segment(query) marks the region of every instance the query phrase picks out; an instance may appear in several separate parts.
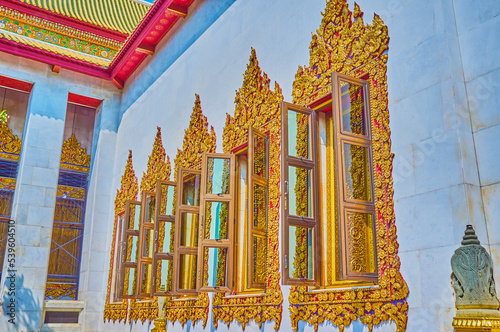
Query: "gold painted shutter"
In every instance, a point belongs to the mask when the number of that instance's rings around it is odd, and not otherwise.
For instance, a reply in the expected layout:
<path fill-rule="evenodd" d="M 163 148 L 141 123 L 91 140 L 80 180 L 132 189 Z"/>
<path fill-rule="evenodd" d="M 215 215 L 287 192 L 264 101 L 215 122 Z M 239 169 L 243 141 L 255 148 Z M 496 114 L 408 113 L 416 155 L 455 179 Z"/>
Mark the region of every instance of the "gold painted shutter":
<path fill-rule="evenodd" d="M 249 175 L 248 190 L 248 237 L 247 241 L 248 265 L 248 288 L 265 288 L 267 281 L 267 246 L 268 242 L 267 233 L 268 211 L 268 201 L 269 157 L 269 141 L 268 136 L 251 127 L 249 129 L 248 154 Z"/>
<path fill-rule="evenodd" d="M 119 298 L 135 298 L 136 294 L 136 279 L 137 261 L 139 245 L 139 232 L 141 212 L 141 202 L 126 200 L 125 213 L 124 230 L 122 240 L 122 260 L 120 277 L 119 294 Z"/>

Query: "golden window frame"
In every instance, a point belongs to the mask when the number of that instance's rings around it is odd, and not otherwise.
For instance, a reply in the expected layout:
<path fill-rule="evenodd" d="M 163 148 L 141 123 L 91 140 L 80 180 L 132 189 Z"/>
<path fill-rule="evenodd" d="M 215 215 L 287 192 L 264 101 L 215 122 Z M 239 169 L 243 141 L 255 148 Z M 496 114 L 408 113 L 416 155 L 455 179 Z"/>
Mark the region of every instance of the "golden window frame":
<path fill-rule="evenodd" d="M 206 116 L 203 115 L 201 107 L 200 97 L 196 93 L 195 101 L 189 125 L 185 131 L 182 149 L 178 149 L 177 155 L 174 161 L 175 169 L 174 178 L 177 178 L 178 171 L 182 168 L 191 168 L 199 170 L 201 168 L 202 152 L 214 153 L 216 148 L 216 135 L 213 127 L 209 125 Z M 199 293 L 197 295 L 175 298 L 171 296 L 166 298 L 165 303 L 165 319 L 174 324 L 177 320 L 183 327 L 189 319 L 194 327 L 196 322 L 201 320 L 204 328 L 208 320 L 209 304 L 209 298 L 207 293 Z"/>
<path fill-rule="evenodd" d="M 146 171 L 141 179 L 140 187 L 141 193 L 148 192 L 154 192 L 156 189 L 157 180 L 169 180 L 171 171 L 170 158 L 166 154 L 165 150 L 162 143 L 161 128 L 157 126 L 157 132 L 153 146 L 152 152 L 149 157 Z M 159 313 L 158 302 L 158 298 L 156 297 L 142 300 L 138 298 L 134 299 L 130 299 L 128 319 L 130 324 L 131 321 L 137 322 L 139 319 L 143 324 L 147 319 L 151 322 L 157 318 Z M 137 274 L 137 271 L 135 275 L 136 290 L 139 289 Z M 152 282 L 151 278 L 149 281 Z"/>
<path fill-rule="evenodd" d="M 247 143 L 249 128 L 253 127 L 262 133 L 268 133 L 269 139 L 269 164 L 276 167 L 269 168 L 268 185 L 268 242 L 267 261 L 269 262 L 267 274 L 267 285 L 265 294 L 249 294 L 245 296 L 228 296 L 222 293 L 214 293 L 212 306 L 213 318 L 213 323 L 216 329 L 220 320 L 228 326 L 234 321 L 241 324 L 244 328 L 252 319 L 260 325 L 267 321 L 275 321 L 274 329 L 278 330 L 281 324 L 283 299 L 280 285 L 279 256 L 279 236 L 280 174 L 278 165 L 280 165 L 281 116 L 280 107 L 283 97 L 281 88 L 276 82 L 273 92 L 270 87 L 270 79 L 260 70 L 255 51 L 252 47 L 249 63 L 245 72 L 242 87 L 236 92 L 234 117 L 228 115 L 223 133 L 223 152 L 230 153 Z"/>
<path fill-rule="evenodd" d="M 125 213 L 125 204 L 127 200 L 132 200 L 136 199 L 139 187 L 138 185 L 138 181 L 133 168 L 132 156 L 132 152 L 130 149 L 124 172 L 121 179 L 121 186 L 116 195 L 115 202 L 115 208 L 113 234 L 111 246 L 110 264 L 106 297 L 104 312 L 104 321 L 113 322 L 117 322 L 126 321 L 128 308 L 128 300 L 124 299 L 118 302 L 111 302 L 111 292 L 115 292 L 112 288 L 112 280 L 114 279 L 113 274 L 116 269 L 114 268 L 115 256 L 115 245 L 117 233 L 117 224 L 118 216 Z"/>
<path fill-rule="evenodd" d="M 355 289 L 331 289 L 310 291 L 304 286 L 291 287 L 289 298 L 292 327 L 297 332 L 299 320 L 313 325 L 316 331 L 319 324 L 329 321 L 342 330 L 354 320 L 358 319 L 370 329 L 384 321 L 392 320 L 396 323 L 398 332 L 406 329 L 408 305 L 406 299 L 409 292 L 408 288 L 401 274 L 395 223 L 393 194 L 392 161 L 387 92 L 387 54 L 389 37 L 386 26 L 379 16 L 375 15 L 372 25 L 364 25 L 363 14 L 356 3 L 351 13 L 345 0 L 328 0 L 320 27 L 313 36 L 310 48 L 310 61 L 307 67 L 299 67 L 293 86 L 293 100 L 295 104 L 306 106 L 332 93 L 331 77 L 334 71 L 357 78 L 368 77 L 370 89 L 371 118 L 373 146 L 373 170 L 375 193 L 375 211 L 377 218 L 378 281 L 375 286 Z"/>

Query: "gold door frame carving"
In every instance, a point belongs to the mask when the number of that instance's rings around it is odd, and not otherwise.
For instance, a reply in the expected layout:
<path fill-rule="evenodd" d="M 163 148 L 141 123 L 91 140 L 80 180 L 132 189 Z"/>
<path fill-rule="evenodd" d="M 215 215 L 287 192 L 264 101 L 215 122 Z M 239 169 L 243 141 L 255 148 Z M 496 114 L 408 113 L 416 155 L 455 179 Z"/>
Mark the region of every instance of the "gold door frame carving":
<path fill-rule="evenodd" d="M 270 87 L 270 79 L 262 71 L 259 66 L 255 51 L 252 47 L 249 63 L 245 72 L 242 87 L 236 92 L 234 117 L 227 114 L 226 124 L 223 132 L 223 153 L 230 153 L 247 142 L 249 129 L 252 126 L 264 133 L 269 133 L 270 143 L 269 164 L 274 166 L 269 168 L 269 205 L 268 228 L 268 245 L 267 260 L 269 264 L 267 274 L 267 288 L 265 294 L 236 297 L 227 296 L 221 292 L 213 295 L 213 324 L 217 329 L 219 320 L 225 323 L 228 327 L 234 320 L 242 325 L 243 331 L 250 320 L 254 319 L 261 326 L 265 321 L 275 321 L 274 329 L 278 330 L 281 323 L 283 298 L 280 283 L 278 235 L 279 231 L 280 183 L 280 166 L 281 114 L 280 104 L 283 100 L 282 90 L 276 82 L 273 92 Z"/>
<path fill-rule="evenodd" d="M 166 153 L 162 143 L 161 128 L 157 126 L 157 132 L 153 146 L 152 152 L 148 159 L 147 170 L 143 174 L 140 185 L 141 194 L 147 191 L 155 191 L 157 180 L 169 180 L 171 171 L 170 157 L 166 155 Z M 140 320 L 143 324 L 147 319 L 151 322 L 158 317 L 159 310 L 158 305 L 158 298 L 154 297 L 153 299 L 144 300 L 132 299 L 130 301 L 129 322 Z M 137 284 L 137 272 L 134 278 Z M 141 285 L 136 285 L 136 289 Z"/>
<path fill-rule="evenodd" d="M 311 292 L 304 286 L 292 287 L 289 297 L 292 327 L 297 332 L 299 320 L 305 321 L 318 329 L 318 325 L 328 320 L 341 331 L 353 321 L 358 319 L 370 329 L 384 321 L 395 321 L 398 331 L 406 330 L 408 305 L 406 300 L 409 290 L 400 272 L 400 263 L 396 232 L 393 195 L 392 161 L 387 90 L 387 54 L 389 37 L 387 27 L 377 14 L 370 25 L 364 25 L 361 9 L 355 4 L 353 12 L 349 11 L 346 0 L 328 0 L 320 27 L 313 36 L 310 46 L 310 61 L 307 67 L 299 66 L 293 85 L 293 97 L 294 103 L 305 106 L 332 93 L 332 73 L 337 72 L 359 78 L 363 77 L 369 81 L 372 125 L 374 182 L 376 202 L 378 263 L 379 275 L 377 286 L 354 290 L 337 290 L 333 289 Z"/>
<path fill-rule="evenodd" d="M 112 291 L 112 280 L 114 271 L 113 266 L 115 250 L 115 241 L 117 229 L 117 219 L 119 215 L 125 212 L 125 202 L 128 200 L 134 200 L 137 198 L 138 188 L 138 181 L 133 168 L 132 157 L 132 152 L 130 149 L 124 173 L 121 180 L 121 186 L 116 195 L 115 202 L 115 208 L 113 234 L 111 246 L 110 264 L 106 297 L 104 312 L 104 322 L 109 321 L 115 322 L 116 321 L 120 322 L 123 320 L 125 323 L 127 316 L 128 304 L 128 300 L 124 299 L 120 302 L 116 303 L 110 303 L 110 296 Z"/>
<path fill-rule="evenodd" d="M 63 142 L 61 156 L 60 167 L 62 168 L 74 170 L 88 173 L 90 168 L 91 156 L 87 154 L 86 149 L 82 147 L 76 138 L 74 132 L 68 139 Z"/>
<path fill-rule="evenodd" d="M 182 149 L 178 149 L 174 164 L 175 165 L 174 178 L 177 178 L 177 172 L 181 167 L 190 168 L 201 169 L 202 154 L 205 152 L 214 153 L 216 148 L 216 135 L 213 127 L 209 125 L 206 116 L 203 115 L 201 107 L 200 97 L 196 93 L 195 98 L 195 103 L 188 128 L 185 131 Z M 198 297 L 191 297 L 176 299 L 167 296 L 165 303 L 165 310 L 166 320 L 171 321 L 173 325 L 177 320 L 184 326 L 187 321 L 191 319 L 193 327 L 197 321 L 202 320 L 205 328 L 208 319 L 209 303 L 209 298 L 207 293 L 199 293 Z M 174 226 L 171 230 L 174 231 Z"/>

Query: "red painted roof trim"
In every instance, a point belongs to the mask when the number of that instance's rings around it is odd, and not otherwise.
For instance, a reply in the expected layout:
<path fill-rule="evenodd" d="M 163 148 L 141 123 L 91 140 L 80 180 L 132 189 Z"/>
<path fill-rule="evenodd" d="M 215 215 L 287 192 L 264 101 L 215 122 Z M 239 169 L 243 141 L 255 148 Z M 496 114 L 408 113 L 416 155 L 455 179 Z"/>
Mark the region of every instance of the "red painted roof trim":
<path fill-rule="evenodd" d="M 1 75 L 0 76 L 0 86 L 25 92 L 29 93 L 32 90 L 34 83 L 22 81 L 9 77 Z"/>
<path fill-rule="evenodd" d="M 68 102 L 85 106 L 93 108 L 97 108 L 102 102 L 104 100 L 101 100 L 81 95 L 76 94 L 69 92 L 68 95 Z"/>

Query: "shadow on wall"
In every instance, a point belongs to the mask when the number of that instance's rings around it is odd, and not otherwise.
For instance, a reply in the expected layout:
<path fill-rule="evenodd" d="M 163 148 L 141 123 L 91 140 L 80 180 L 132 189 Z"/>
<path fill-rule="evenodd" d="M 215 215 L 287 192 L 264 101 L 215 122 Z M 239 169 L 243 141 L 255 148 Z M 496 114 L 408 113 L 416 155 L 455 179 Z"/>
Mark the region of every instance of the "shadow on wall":
<path fill-rule="evenodd" d="M 11 323 L 14 330 L 21 327 L 26 327 L 30 330 L 39 330 L 40 326 L 41 308 L 41 303 L 34 298 L 32 290 L 24 287 L 24 275 L 19 276 L 14 272 L 7 272 L 5 283 L 5 290 L 3 296 L 2 312 L 4 316 L 7 316 L 8 322 Z"/>

